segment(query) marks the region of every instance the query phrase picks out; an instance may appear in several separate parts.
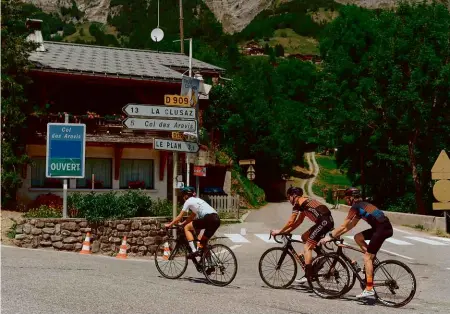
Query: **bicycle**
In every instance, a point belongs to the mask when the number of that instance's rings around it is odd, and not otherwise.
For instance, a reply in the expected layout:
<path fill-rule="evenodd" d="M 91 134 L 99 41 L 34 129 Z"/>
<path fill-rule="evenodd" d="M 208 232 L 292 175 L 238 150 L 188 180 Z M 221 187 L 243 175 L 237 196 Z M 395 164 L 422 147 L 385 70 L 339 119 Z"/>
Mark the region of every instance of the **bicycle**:
<path fill-rule="evenodd" d="M 286 288 L 292 284 L 297 275 L 297 262 L 305 271 L 305 263 L 304 256 L 297 254 L 296 250 L 293 248 L 292 243 L 304 243 L 303 241 L 292 239 L 292 234 L 288 233 L 283 234 L 277 234 L 274 238 L 275 242 L 282 244 L 284 243 L 276 238 L 280 236 L 286 240 L 283 247 L 273 247 L 266 250 L 262 255 L 259 261 L 259 273 L 262 280 L 270 287 L 275 289 Z M 286 280 L 279 285 L 270 282 L 266 275 L 264 268 L 268 268 L 270 272 L 275 272 L 277 278 Z M 280 269 L 285 261 L 293 265 L 293 272 L 291 276 L 285 275 L 285 270 Z M 326 253 L 321 247 L 317 246 L 314 250 L 318 256 L 323 255 Z M 273 264 L 270 266 L 264 266 L 263 264 L 267 260 Z M 271 258 L 271 253 L 275 253 L 275 257 Z M 271 231 L 270 233 L 269 240 L 272 238 Z M 312 265 L 314 266 L 315 259 L 313 259 Z M 274 267 L 273 271 L 270 267 Z"/>
<path fill-rule="evenodd" d="M 338 246 L 336 252 L 327 253 L 317 258 L 312 280 L 309 281 L 310 288 L 318 295 L 324 298 L 338 298 L 350 291 L 354 285 L 357 278 L 359 282 L 362 290 L 366 288 L 366 279 L 361 277 L 359 273 L 362 269 L 357 269 L 348 256 L 343 251 L 343 249 L 350 249 L 365 254 L 361 249 L 343 243 L 343 239 L 336 239 L 332 241 Z M 375 292 L 375 299 L 389 307 L 401 307 L 409 303 L 415 295 L 416 289 L 416 279 L 411 269 L 405 264 L 396 260 L 388 260 L 380 261 L 375 255 L 373 274 L 373 288 Z M 332 279 L 337 279 L 340 277 L 336 275 L 336 266 L 338 263 L 346 265 L 347 271 L 350 270 L 354 274 L 352 282 L 347 281 L 348 284 L 341 289 L 334 292 L 321 288 L 316 288 L 313 283 L 320 283 L 319 278 Z M 387 298 L 390 294 L 396 296 L 400 288 L 398 280 L 404 276 L 411 281 L 411 290 L 404 299 L 399 302 L 388 301 Z M 402 270 L 406 273 L 395 280 L 391 274 L 397 274 Z M 321 274 L 319 272 L 326 264 L 330 266 L 328 270 Z M 391 266 L 397 266 L 400 268 L 395 271 L 387 271 Z M 381 293 L 382 287 L 386 287 L 386 293 Z M 381 279 L 383 274 L 385 279 Z"/>
<path fill-rule="evenodd" d="M 188 254 L 192 252 L 184 233 L 183 227 L 178 225 L 167 229 L 168 233 L 168 239 L 160 244 L 156 250 L 155 255 L 155 264 L 160 274 L 164 277 L 170 279 L 176 279 L 182 276 L 186 271 L 188 263 Z M 227 245 L 216 243 L 212 245 L 208 243 L 204 250 L 199 262 L 195 257 L 191 258 L 198 272 L 203 273 L 207 280 L 212 284 L 218 286 L 225 286 L 231 283 L 235 278 L 237 271 L 237 260 L 232 250 Z M 231 263 L 234 265 L 234 270 L 231 271 L 231 275 L 228 280 L 220 281 L 217 276 L 224 277 Z M 224 258 L 219 258 L 225 251 L 231 258 L 230 264 Z M 177 238 L 172 237 L 169 230 L 176 230 Z M 172 274 L 165 273 L 168 265 L 168 272 L 175 269 L 176 273 Z M 162 253 L 162 257 L 157 255 Z"/>

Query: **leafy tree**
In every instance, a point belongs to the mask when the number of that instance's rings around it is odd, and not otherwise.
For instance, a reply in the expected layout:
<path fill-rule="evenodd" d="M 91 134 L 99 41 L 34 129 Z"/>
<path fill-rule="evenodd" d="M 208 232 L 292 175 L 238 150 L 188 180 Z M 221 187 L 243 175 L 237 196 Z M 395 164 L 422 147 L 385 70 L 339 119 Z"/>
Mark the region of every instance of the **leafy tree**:
<path fill-rule="evenodd" d="M 449 38 L 450 18 L 448 10 L 442 4 L 413 4 L 403 3 L 394 11 L 370 11 L 353 6 L 343 7 L 338 18 L 328 26 L 321 42 L 321 52 L 325 62 L 321 81 L 316 90 L 315 104 L 323 112 L 328 112 L 322 123 L 328 124 L 329 144 L 339 145 L 338 157 L 341 163 L 349 167 L 353 182 L 368 186 L 380 205 L 392 203 L 399 197 L 405 197 L 403 205 L 422 214 L 426 213 L 426 199 L 430 199 L 429 182 L 430 160 L 436 158 L 439 150 L 449 145 L 448 133 L 449 65 L 450 55 Z M 411 204 L 410 192 L 415 193 L 415 202 Z M 424 197 L 424 188 L 428 194 Z"/>
<path fill-rule="evenodd" d="M 76 31 L 76 29 L 73 23 L 69 23 L 69 24 L 64 25 L 63 31 L 63 35 L 66 36 L 68 36 L 74 34 Z"/>
<path fill-rule="evenodd" d="M 283 57 L 284 55 L 284 49 L 282 45 L 281 44 L 277 44 L 275 47 L 275 56 L 278 57 Z"/>
<path fill-rule="evenodd" d="M 28 161 L 27 157 L 20 141 L 20 134 L 27 110 L 27 106 L 26 99 L 24 95 L 24 86 L 31 81 L 27 78 L 27 72 L 30 67 L 28 59 L 30 52 L 37 47 L 35 44 L 26 41 L 27 31 L 25 24 L 26 16 L 24 16 L 20 1 L 16 0 L 2 0 L 1 6 L 2 12 L 1 37 L 2 48 L 1 61 L 1 104 L 2 142 L 1 146 L 2 150 L 1 158 L 2 164 L 1 182 L 2 204 L 15 199 L 16 190 L 21 186 L 22 182 L 20 175 L 21 166 Z"/>
<path fill-rule="evenodd" d="M 303 158 L 303 151 L 305 144 L 316 140 L 317 132 L 310 123 L 313 110 L 307 104 L 316 79 L 316 70 L 312 64 L 299 61 L 295 59 L 289 60 L 280 60 L 279 64 L 275 69 L 265 58 L 243 59 L 240 70 L 233 76 L 233 81 L 223 86 L 218 86 L 213 89 L 210 97 L 212 104 L 206 110 L 204 119 L 206 130 L 219 130 L 221 148 L 232 152 L 233 159 L 256 158 L 258 166 L 265 170 L 258 175 L 257 182 L 261 183 L 279 180 L 282 173 L 291 173 L 293 166 L 300 163 Z"/>

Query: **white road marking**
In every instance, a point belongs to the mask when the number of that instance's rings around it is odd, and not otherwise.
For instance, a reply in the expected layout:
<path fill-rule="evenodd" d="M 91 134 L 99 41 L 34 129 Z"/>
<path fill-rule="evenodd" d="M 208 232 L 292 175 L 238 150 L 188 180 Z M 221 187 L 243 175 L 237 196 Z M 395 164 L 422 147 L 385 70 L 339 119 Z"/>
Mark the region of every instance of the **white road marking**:
<path fill-rule="evenodd" d="M 450 238 L 446 238 L 440 237 L 430 236 L 430 238 L 436 239 L 441 241 L 450 242 Z"/>
<path fill-rule="evenodd" d="M 399 245 L 412 245 L 414 244 L 404 241 L 393 238 L 389 238 L 384 241 Z"/>
<path fill-rule="evenodd" d="M 273 240 L 273 238 L 269 240 L 269 236 L 271 235 L 268 234 L 253 234 L 262 240 L 267 243 L 272 243 L 276 244 L 277 242 Z"/>
<path fill-rule="evenodd" d="M 415 237 L 407 236 L 409 237 L 404 237 L 406 238 L 420 242 L 432 245 L 439 245 L 444 246 L 448 245 L 448 244 L 432 240 L 424 238 L 419 237 Z"/>
<path fill-rule="evenodd" d="M 406 256 L 396 253 L 382 249 L 379 250 L 396 256 L 398 256 L 406 259 L 413 260 L 415 259 L 407 256 Z"/>
<path fill-rule="evenodd" d="M 393 229 L 393 230 L 399 232 L 407 234 L 413 234 L 411 232 L 405 231 L 400 229 L 394 228 Z"/>
<path fill-rule="evenodd" d="M 241 235 L 239 234 L 223 234 L 227 237 L 233 242 L 236 243 L 250 243 L 250 241 L 249 241 Z"/>
<path fill-rule="evenodd" d="M 450 270 L 450 268 L 447 268 L 447 270 Z"/>

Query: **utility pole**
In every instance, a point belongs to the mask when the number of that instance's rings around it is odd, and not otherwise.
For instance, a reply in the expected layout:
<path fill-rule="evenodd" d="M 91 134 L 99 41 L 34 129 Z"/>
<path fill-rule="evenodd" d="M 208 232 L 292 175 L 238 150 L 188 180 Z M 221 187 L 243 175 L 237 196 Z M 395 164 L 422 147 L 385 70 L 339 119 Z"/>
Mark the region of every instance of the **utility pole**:
<path fill-rule="evenodd" d="M 181 53 L 184 53 L 184 38 L 183 21 L 183 13 L 182 0 L 179 0 L 180 14 L 180 37 Z"/>

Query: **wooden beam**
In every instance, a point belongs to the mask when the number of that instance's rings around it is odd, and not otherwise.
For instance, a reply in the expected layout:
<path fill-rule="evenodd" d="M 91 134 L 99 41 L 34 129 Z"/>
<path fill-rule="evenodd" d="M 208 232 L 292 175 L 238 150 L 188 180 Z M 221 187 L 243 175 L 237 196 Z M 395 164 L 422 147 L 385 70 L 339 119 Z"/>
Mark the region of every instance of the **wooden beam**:
<path fill-rule="evenodd" d="M 119 145 L 115 145 L 114 148 L 114 169 L 115 173 L 114 174 L 114 178 L 115 180 L 119 180 L 120 172 L 120 167 L 123 150 L 123 146 Z"/>

